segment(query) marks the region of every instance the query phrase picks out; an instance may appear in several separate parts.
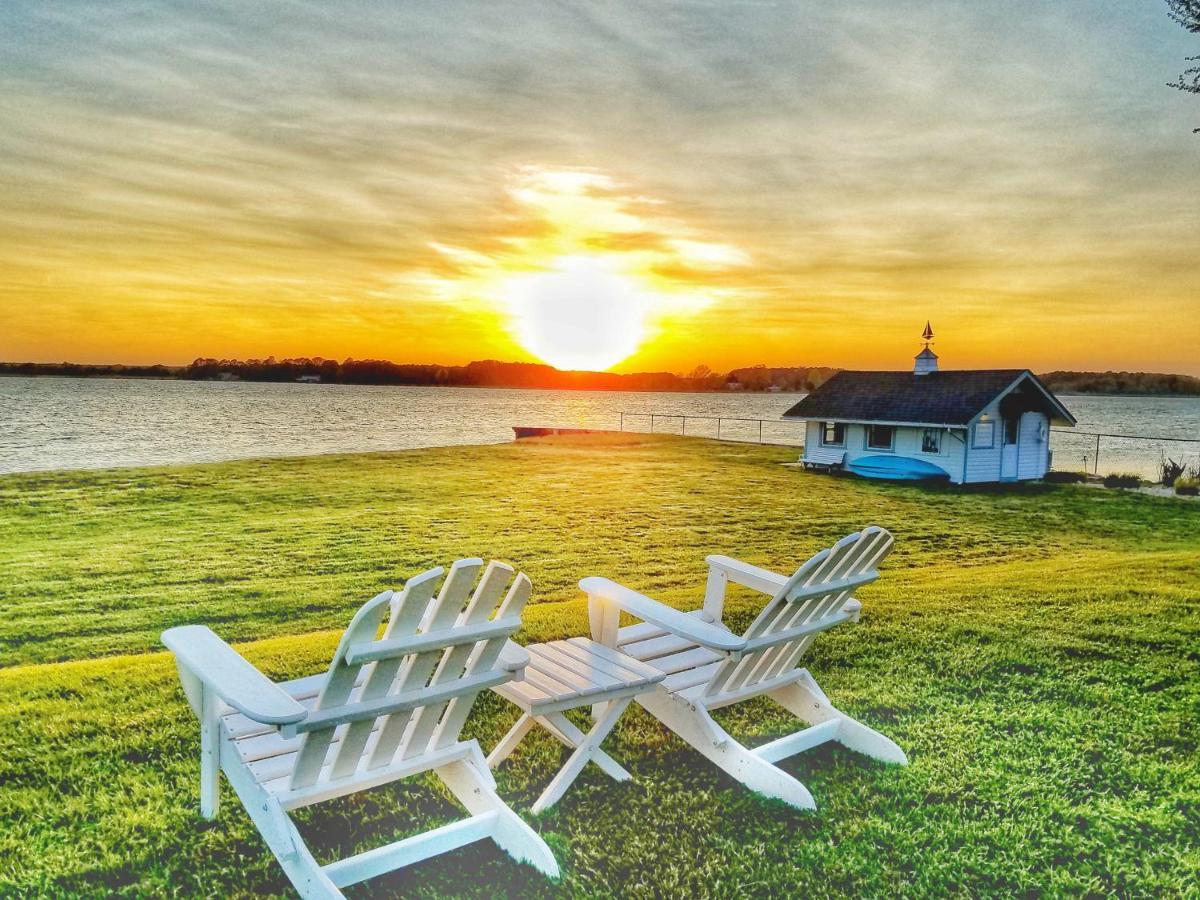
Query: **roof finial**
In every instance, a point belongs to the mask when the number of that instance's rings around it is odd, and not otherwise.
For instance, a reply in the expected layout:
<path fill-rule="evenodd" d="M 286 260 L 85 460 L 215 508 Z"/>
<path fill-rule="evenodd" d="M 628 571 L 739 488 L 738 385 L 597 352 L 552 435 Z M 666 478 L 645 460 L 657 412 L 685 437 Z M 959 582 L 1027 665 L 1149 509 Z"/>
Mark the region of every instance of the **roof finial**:
<path fill-rule="evenodd" d="M 915 357 L 914 374 L 922 375 L 938 372 L 938 357 L 930 348 L 931 343 L 934 336 L 929 320 L 921 334 L 924 341 L 924 349 Z"/>

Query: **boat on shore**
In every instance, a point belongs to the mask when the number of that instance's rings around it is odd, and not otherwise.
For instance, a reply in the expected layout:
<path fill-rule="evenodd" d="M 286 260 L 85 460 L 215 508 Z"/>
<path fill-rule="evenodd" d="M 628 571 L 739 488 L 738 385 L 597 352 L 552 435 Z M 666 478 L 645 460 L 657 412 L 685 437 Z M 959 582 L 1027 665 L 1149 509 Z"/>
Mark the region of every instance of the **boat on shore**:
<path fill-rule="evenodd" d="M 512 427 L 516 440 L 556 435 L 583 435 L 607 433 L 606 430 L 594 429 L 513 426 Z"/>
<path fill-rule="evenodd" d="M 846 470 L 862 477 L 896 481 L 917 481 L 950 480 L 950 474 L 936 465 L 922 460 L 895 456 L 873 455 L 855 459 L 845 464 Z"/>

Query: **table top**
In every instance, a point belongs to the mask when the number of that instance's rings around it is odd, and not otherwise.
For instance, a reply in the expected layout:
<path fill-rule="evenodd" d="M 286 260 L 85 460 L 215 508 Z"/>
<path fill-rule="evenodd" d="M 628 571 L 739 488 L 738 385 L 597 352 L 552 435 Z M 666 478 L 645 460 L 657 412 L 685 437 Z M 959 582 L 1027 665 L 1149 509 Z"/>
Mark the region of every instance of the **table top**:
<path fill-rule="evenodd" d="M 506 682 L 492 689 L 533 715 L 568 709 L 636 694 L 653 688 L 667 673 L 586 638 L 576 638 L 531 645 L 524 648 L 530 657 L 523 681 Z"/>

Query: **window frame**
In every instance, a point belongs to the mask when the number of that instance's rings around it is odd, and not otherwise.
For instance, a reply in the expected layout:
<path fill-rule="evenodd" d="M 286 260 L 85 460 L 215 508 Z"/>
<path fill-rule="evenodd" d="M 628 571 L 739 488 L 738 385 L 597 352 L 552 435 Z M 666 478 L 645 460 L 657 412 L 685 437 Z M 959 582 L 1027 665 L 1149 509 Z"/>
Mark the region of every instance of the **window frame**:
<path fill-rule="evenodd" d="M 879 452 L 895 452 L 897 431 L 897 426 L 884 424 L 866 424 L 864 428 L 864 449 Z M 872 445 L 872 436 L 875 430 L 885 428 L 890 430 L 890 440 L 887 446 Z"/>
<path fill-rule="evenodd" d="M 975 423 L 972 429 L 972 438 L 971 449 L 995 449 L 995 434 L 996 430 L 994 421 L 990 420 L 985 422 L 981 421 Z M 981 429 L 984 429 L 987 435 L 987 444 L 981 440 Z"/>
<path fill-rule="evenodd" d="M 927 427 L 922 429 L 920 444 L 920 453 L 927 455 L 941 455 L 943 447 L 944 428 L 931 428 Z M 936 450 L 926 450 L 926 439 L 930 434 L 935 436 Z"/>
<path fill-rule="evenodd" d="M 820 446 L 825 447 L 846 448 L 846 441 L 847 429 L 846 424 L 842 422 L 822 421 L 820 424 Z M 829 441 L 826 436 L 830 426 L 834 429 L 835 436 L 840 429 L 841 437 L 841 441 Z"/>

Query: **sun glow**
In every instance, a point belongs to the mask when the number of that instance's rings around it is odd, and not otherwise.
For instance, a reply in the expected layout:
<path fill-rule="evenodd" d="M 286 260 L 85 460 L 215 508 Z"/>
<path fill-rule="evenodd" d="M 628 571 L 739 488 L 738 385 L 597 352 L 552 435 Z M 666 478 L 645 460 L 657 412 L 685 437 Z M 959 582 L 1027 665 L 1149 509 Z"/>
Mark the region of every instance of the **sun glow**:
<path fill-rule="evenodd" d="M 502 229 L 486 247 L 464 247 L 438 241 L 428 243 L 439 259 L 438 266 L 427 271 L 410 271 L 396 281 L 399 288 L 418 291 L 433 300 L 488 305 L 499 314 L 511 339 L 527 353 L 560 369 L 606 370 L 621 363 L 663 332 L 666 320 L 676 322 L 703 309 L 728 290 L 712 287 L 715 273 L 749 264 L 749 257 L 741 249 L 708 239 L 694 226 L 668 216 L 663 201 L 624 191 L 611 177 L 591 170 L 548 170 L 530 166 L 516 173 L 508 187 L 507 233 Z"/>

